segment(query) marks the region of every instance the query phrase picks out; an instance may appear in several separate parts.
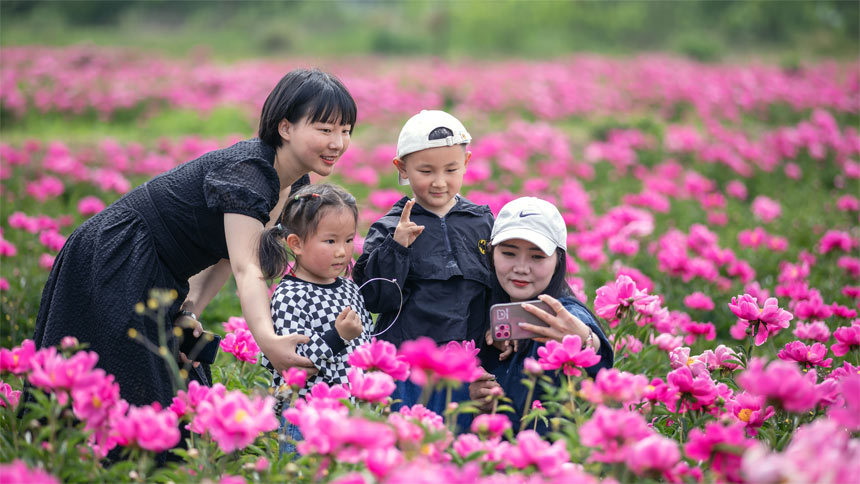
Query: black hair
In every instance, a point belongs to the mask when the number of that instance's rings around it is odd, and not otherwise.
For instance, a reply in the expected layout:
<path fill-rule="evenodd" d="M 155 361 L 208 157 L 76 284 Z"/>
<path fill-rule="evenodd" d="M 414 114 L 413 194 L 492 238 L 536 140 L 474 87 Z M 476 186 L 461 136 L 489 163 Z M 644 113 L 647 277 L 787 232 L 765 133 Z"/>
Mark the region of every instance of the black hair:
<path fill-rule="evenodd" d="M 542 290 L 539 294 L 546 294 L 557 299 L 568 296 L 573 296 L 573 292 L 566 281 L 566 271 L 567 267 L 566 260 L 567 253 L 564 249 L 556 248 L 556 266 L 552 276 L 546 288 Z M 491 304 L 507 303 L 511 302 L 510 297 L 501 286 L 496 275 L 493 257 L 495 246 L 489 245 L 487 252 L 492 283 L 491 296 Z"/>
<path fill-rule="evenodd" d="M 258 133 L 260 139 L 273 148 L 281 147 L 282 141 L 278 129 L 279 122 L 284 119 L 291 123 L 296 123 L 307 116 L 310 122 L 338 122 L 343 125 L 349 125 L 351 134 L 356 122 L 357 112 L 355 101 L 341 81 L 334 76 L 316 69 L 295 69 L 286 74 L 269 94 L 262 108 Z"/>
<path fill-rule="evenodd" d="M 284 244 L 284 238 L 293 233 L 303 240 L 314 234 L 324 213 L 335 208 L 348 208 L 357 222 L 358 212 L 355 198 L 340 186 L 322 183 L 304 186 L 293 194 L 285 206 L 276 226 L 266 229 L 261 236 L 259 247 L 259 258 L 264 277 L 269 280 L 283 276 L 288 266 L 289 258 L 295 259 Z M 346 273 L 352 268 L 350 263 Z"/>

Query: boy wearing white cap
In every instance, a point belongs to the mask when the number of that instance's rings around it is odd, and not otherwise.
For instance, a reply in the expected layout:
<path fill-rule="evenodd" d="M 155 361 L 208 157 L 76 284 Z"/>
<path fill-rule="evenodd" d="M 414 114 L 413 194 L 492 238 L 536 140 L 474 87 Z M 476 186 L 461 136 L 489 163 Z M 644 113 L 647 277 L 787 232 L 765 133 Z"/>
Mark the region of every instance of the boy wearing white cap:
<path fill-rule="evenodd" d="M 481 341 L 488 319 L 488 301 L 490 274 L 485 254 L 493 223 L 493 216 L 488 206 L 475 204 L 458 194 L 471 153 L 466 149 L 471 137 L 461 122 L 446 112 L 426 110 L 415 115 L 405 123 L 398 138 L 397 153 L 393 161 L 401 184 L 410 184 L 415 198 L 404 197 L 383 217 L 372 225 L 367 235 L 362 254 L 353 268 L 353 278 L 359 285 L 372 278 L 395 279 L 403 294 L 402 310 L 397 289 L 386 283 L 367 284 L 362 291 L 367 309 L 380 315 L 376 326 L 382 331 L 397 319 L 379 338 L 397 344 L 424 336 L 432 338 L 437 344 L 467 340 Z M 408 382 L 401 384 L 393 397 L 402 399 L 404 405 L 416 404 L 421 389 Z M 437 402 L 432 398 L 427 407 L 440 413 L 444 410 L 444 397 Z M 461 397 L 468 398 L 467 390 Z"/>

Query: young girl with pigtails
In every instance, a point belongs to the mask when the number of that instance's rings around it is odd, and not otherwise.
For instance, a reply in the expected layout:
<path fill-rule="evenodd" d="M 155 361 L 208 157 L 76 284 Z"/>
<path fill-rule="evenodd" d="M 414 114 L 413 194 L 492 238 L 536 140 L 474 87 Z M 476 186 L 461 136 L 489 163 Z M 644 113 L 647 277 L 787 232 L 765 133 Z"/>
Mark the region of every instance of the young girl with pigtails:
<path fill-rule="evenodd" d="M 259 254 L 262 271 L 267 280 L 283 276 L 272 296 L 270 309 L 276 334 L 304 334 L 310 342 L 296 346 L 296 354 L 309 358 L 318 371 L 297 394 L 302 396 L 317 383 L 324 382 L 331 386 L 349 382 L 347 356 L 356 348 L 369 341 L 373 322 L 355 282 L 340 276 L 349 274 L 353 258 L 353 240 L 356 232 L 357 210 L 355 198 L 340 187 L 328 184 L 316 184 L 303 187 L 294 194 L 284 208 L 278 224 L 262 233 Z M 272 372 L 272 385 L 277 396 L 284 397 L 278 390 L 284 382 L 282 377 L 264 355 L 261 362 Z M 287 435 L 293 440 L 302 439 L 298 429 L 281 418 L 280 436 Z M 295 446 L 283 438 L 280 444 L 281 454 L 293 451 Z M 294 261 L 290 267 L 289 258 Z"/>

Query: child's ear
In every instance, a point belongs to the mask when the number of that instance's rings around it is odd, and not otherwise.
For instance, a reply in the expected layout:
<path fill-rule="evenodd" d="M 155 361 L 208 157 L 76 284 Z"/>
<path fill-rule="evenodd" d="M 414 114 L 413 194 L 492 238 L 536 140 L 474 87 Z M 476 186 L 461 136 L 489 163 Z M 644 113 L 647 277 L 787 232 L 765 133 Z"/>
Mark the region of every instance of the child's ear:
<path fill-rule="evenodd" d="M 289 234 L 286 239 L 287 246 L 293 254 L 297 256 L 301 255 L 302 247 L 302 239 L 295 234 Z"/>
<path fill-rule="evenodd" d="M 395 158 L 392 160 L 392 164 L 396 167 L 399 172 L 402 179 L 408 179 L 408 177 L 405 168 L 405 162 L 399 158 Z"/>
<path fill-rule="evenodd" d="M 290 140 L 291 129 L 292 127 L 291 123 L 285 118 L 279 122 L 278 126 L 278 130 L 279 134 L 283 140 L 288 141 Z"/>
<path fill-rule="evenodd" d="M 471 151 L 466 151 L 465 154 L 464 168 L 467 167 L 469 162 L 472 155 Z"/>

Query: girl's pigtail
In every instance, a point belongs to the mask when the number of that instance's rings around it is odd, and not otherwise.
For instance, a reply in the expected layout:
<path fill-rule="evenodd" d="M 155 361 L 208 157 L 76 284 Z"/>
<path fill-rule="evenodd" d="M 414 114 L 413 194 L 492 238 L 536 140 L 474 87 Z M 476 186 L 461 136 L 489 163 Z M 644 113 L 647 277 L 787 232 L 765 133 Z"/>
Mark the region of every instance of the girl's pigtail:
<path fill-rule="evenodd" d="M 280 223 L 275 226 L 264 230 L 261 236 L 259 246 L 259 256 L 261 269 L 265 279 L 270 280 L 283 276 L 287 268 L 289 253 L 284 245 L 283 240 L 287 233 Z"/>

